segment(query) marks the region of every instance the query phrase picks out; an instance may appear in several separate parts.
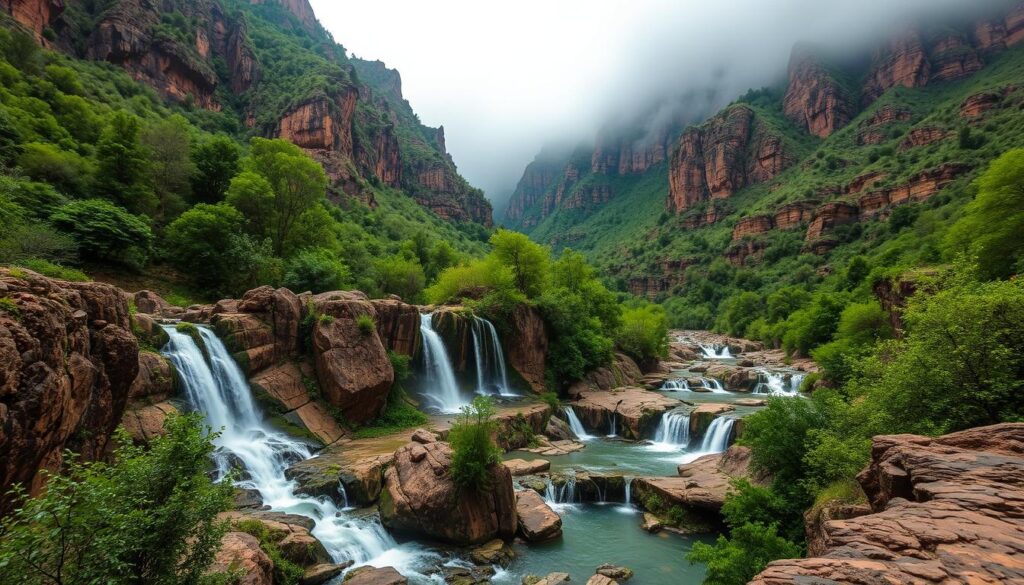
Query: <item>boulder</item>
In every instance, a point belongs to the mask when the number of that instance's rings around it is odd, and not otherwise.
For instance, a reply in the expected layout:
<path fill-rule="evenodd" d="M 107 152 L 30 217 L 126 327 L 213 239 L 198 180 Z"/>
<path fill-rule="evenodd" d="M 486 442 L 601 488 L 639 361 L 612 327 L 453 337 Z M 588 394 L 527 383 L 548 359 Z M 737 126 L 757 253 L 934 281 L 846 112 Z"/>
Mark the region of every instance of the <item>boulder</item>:
<path fill-rule="evenodd" d="M 378 568 L 367 566 L 354 569 L 346 575 L 343 582 L 347 585 L 407 585 L 408 580 L 392 567 Z"/>
<path fill-rule="evenodd" d="M 345 431 L 335 419 L 323 406 L 312 398 L 308 384 L 314 384 L 315 373 L 307 362 L 285 361 L 264 370 L 249 380 L 250 384 L 260 401 L 272 403 L 272 410 L 286 417 L 289 421 L 302 425 L 314 435 L 325 445 L 330 445 L 345 435 Z"/>
<path fill-rule="evenodd" d="M 704 403 L 699 405 L 689 413 L 690 429 L 690 436 L 698 437 L 703 435 L 711 424 L 714 419 L 724 414 L 735 410 L 734 406 L 730 404 L 720 403 Z"/>
<path fill-rule="evenodd" d="M 348 455 L 343 448 L 331 447 L 323 451 L 316 457 L 295 463 L 286 470 L 285 474 L 287 478 L 295 481 L 299 485 L 295 493 L 312 496 L 333 498 L 339 504 L 346 504 L 341 499 L 340 486 L 344 488 L 348 505 L 367 506 L 377 501 L 382 488 L 384 468 L 391 463 L 392 455 L 370 456 L 356 459 Z"/>
<path fill-rule="evenodd" d="M 320 315 L 313 327 L 313 348 L 317 376 L 323 397 L 349 420 L 358 423 L 370 422 L 381 413 L 394 379 L 394 372 L 377 330 L 365 331 L 358 326 L 359 317 L 373 318 L 376 312 L 371 303 L 338 293 L 324 293 L 313 298 L 316 313 Z"/>
<path fill-rule="evenodd" d="M 129 390 L 129 399 L 134 403 L 151 403 L 163 401 L 174 394 L 174 369 L 168 360 L 161 355 L 147 351 L 141 351 L 138 356 L 138 373 Z"/>
<path fill-rule="evenodd" d="M 543 433 L 548 438 L 554 440 L 571 440 L 575 438 L 575 436 L 566 422 L 555 416 L 550 416 Z"/>
<path fill-rule="evenodd" d="M 516 510 L 518 518 L 519 532 L 525 540 L 532 542 L 541 542 L 560 537 L 562 533 L 561 528 L 562 524 L 560 516 L 552 510 L 538 493 L 532 490 L 521 490 L 516 492 Z"/>
<path fill-rule="evenodd" d="M 377 330 L 386 349 L 404 355 L 411 357 L 415 356 L 421 345 L 420 330 L 420 315 L 418 307 L 408 304 L 396 299 L 376 299 L 371 301 L 375 311 L 375 321 Z"/>
<path fill-rule="evenodd" d="M 381 493 L 380 510 L 383 524 L 394 532 L 430 538 L 461 545 L 482 543 L 495 538 L 511 539 L 517 528 L 516 507 L 510 472 L 504 465 L 493 465 L 489 471 L 489 490 L 473 490 L 456 486 L 448 475 L 452 454 L 450 446 L 442 441 L 428 444 L 410 443 L 396 451 L 392 465 L 384 472 L 384 488 Z"/>
<path fill-rule="evenodd" d="M 481 565 L 491 565 L 508 566 L 515 557 L 515 551 L 501 539 L 494 539 L 472 550 L 470 554 L 470 558 L 474 564 Z"/>
<path fill-rule="evenodd" d="M 158 349 L 164 346 L 169 339 L 167 332 L 163 329 L 154 317 L 150 315 L 142 313 L 138 313 L 131 316 L 132 330 L 143 346 L 147 345 L 153 349 Z"/>
<path fill-rule="evenodd" d="M 651 513 L 645 511 L 642 517 L 641 528 L 648 532 L 654 533 L 660 531 L 664 526 L 662 521 L 658 517 Z"/>
<path fill-rule="evenodd" d="M 353 561 L 348 561 L 343 564 L 326 563 L 315 565 L 307 568 L 303 576 L 299 581 L 299 585 L 320 585 L 340 575 L 342 571 L 352 565 Z"/>
<path fill-rule="evenodd" d="M 568 573 L 560 572 L 553 572 L 544 577 L 540 577 L 531 575 L 526 576 L 522 579 L 523 585 L 559 585 L 563 583 L 570 582 L 570 577 Z"/>
<path fill-rule="evenodd" d="M 235 582 L 239 585 L 273 585 L 273 564 L 270 558 L 261 548 L 258 540 L 252 535 L 242 532 L 227 532 L 221 540 L 221 546 L 216 555 L 210 570 L 211 573 L 234 573 L 239 576 Z"/>
<path fill-rule="evenodd" d="M 620 353 L 616 353 L 611 366 L 598 368 L 587 373 L 583 379 L 571 385 L 567 393 L 571 397 L 576 397 L 586 391 L 609 390 L 625 386 L 634 385 L 640 380 L 643 375 L 638 365 L 627 355 Z"/>
<path fill-rule="evenodd" d="M 36 496 L 45 482 L 39 471 L 59 469 L 65 449 L 75 450 L 85 460 L 93 460 L 108 453 L 109 441 L 127 406 L 130 390 L 139 370 L 138 342 L 132 333 L 127 295 L 112 285 L 94 282 L 69 282 L 47 278 L 26 269 L 0 269 L 0 358 L 0 515 L 7 510 L 10 503 L 9 489 L 18 482 Z"/>
<path fill-rule="evenodd" d="M 751 582 L 757 585 L 810 582 L 895 583 L 1017 583 L 1024 578 L 1024 474 L 1024 423 L 1008 423 L 966 430 L 937 438 L 909 435 L 878 436 L 873 439 L 871 464 L 857 477 L 870 502 L 872 513 L 847 519 L 825 520 L 816 558 L 775 560 Z"/>
<path fill-rule="evenodd" d="M 123 415 L 121 423 L 132 438 L 135 443 L 142 444 L 147 444 L 152 440 L 165 434 L 164 422 L 168 416 L 179 413 L 177 408 L 167 401 L 159 403 L 127 409 Z"/>
<path fill-rule="evenodd" d="M 705 512 L 716 512 L 720 510 L 729 491 L 733 480 L 741 478 L 751 479 L 756 483 L 763 483 L 763 478 L 753 478 L 749 470 L 750 460 L 750 448 L 733 444 L 725 453 L 706 455 L 692 462 L 679 465 L 679 477 L 644 477 L 635 479 L 633 486 L 636 501 L 644 502 L 648 496 L 655 495 L 668 505 L 678 505 L 684 508 Z"/>
<path fill-rule="evenodd" d="M 591 576 L 586 583 L 586 585 L 618 585 L 618 581 L 615 580 L 607 576 L 600 574 L 596 574 Z"/>
<path fill-rule="evenodd" d="M 636 387 L 625 387 L 610 391 L 590 391 L 581 393 L 579 399 L 573 404 L 573 408 L 586 429 L 611 429 L 613 420 L 618 434 L 625 438 L 637 440 L 643 438 L 656 422 L 659 415 L 680 405 L 680 401 L 661 394 Z M 610 434 L 608 430 L 601 434 Z"/>
<path fill-rule="evenodd" d="M 155 292 L 147 290 L 141 290 L 133 294 L 133 301 L 137 312 L 143 314 L 151 315 L 159 317 L 172 317 L 181 312 L 180 308 L 174 307 Z"/>
<path fill-rule="evenodd" d="M 508 355 L 508 363 L 531 387 L 534 392 L 540 393 L 545 390 L 545 363 L 549 342 L 543 319 L 536 308 L 521 304 L 516 306 L 506 323 L 510 335 L 503 345 Z"/>
<path fill-rule="evenodd" d="M 758 370 L 750 367 L 742 367 L 738 365 L 720 364 L 716 363 L 708 366 L 705 373 L 708 377 L 715 378 L 722 382 L 726 389 L 741 392 L 751 392 L 760 380 Z"/>
<path fill-rule="evenodd" d="M 503 461 L 503 463 L 509 470 L 513 477 L 525 475 L 530 475 L 546 471 L 550 468 L 550 462 L 542 459 L 526 460 L 517 458 Z"/>
<path fill-rule="evenodd" d="M 605 576 L 618 581 L 625 581 L 631 579 L 634 574 L 632 570 L 626 567 L 607 564 L 603 564 L 596 568 L 596 574 Z"/>
<path fill-rule="evenodd" d="M 437 439 L 433 433 L 425 429 L 418 429 L 414 431 L 410 439 L 414 442 L 422 444 L 427 444 L 435 442 Z"/>
<path fill-rule="evenodd" d="M 566 455 L 581 450 L 585 448 L 585 444 L 581 442 L 569 439 L 565 440 L 548 441 L 547 439 L 542 437 L 539 441 L 538 447 L 523 449 L 523 451 L 547 457 L 553 456 Z"/>
<path fill-rule="evenodd" d="M 241 522 L 254 520 L 262 523 L 267 532 L 267 538 L 274 543 L 284 558 L 301 567 L 307 567 L 331 563 L 331 558 L 322 543 L 310 533 L 314 523 L 306 517 L 276 512 L 253 510 L 226 512 L 220 516 L 229 522 L 233 527 L 238 528 Z"/>

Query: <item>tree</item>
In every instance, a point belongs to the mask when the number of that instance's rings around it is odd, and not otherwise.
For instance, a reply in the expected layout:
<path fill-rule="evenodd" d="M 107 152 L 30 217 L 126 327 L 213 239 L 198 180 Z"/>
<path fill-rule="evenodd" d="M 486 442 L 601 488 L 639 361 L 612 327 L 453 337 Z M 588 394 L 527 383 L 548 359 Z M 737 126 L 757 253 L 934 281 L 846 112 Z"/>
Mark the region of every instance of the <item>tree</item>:
<path fill-rule="evenodd" d="M 1024 231 L 1024 149 L 1015 149 L 1006 152 L 990 164 L 988 168 L 977 181 L 977 197 L 967 206 L 965 215 L 949 230 L 945 243 L 950 256 L 966 252 L 976 257 L 983 277 L 990 278 L 1004 278 L 1020 272 L 1024 258 L 1024 238 L 1019 237 Z"/>
<path fill-rule="evenodd" d="M 65 473 L 49 476 L 45 492 L 37 498 L 24 497 L 20 507 L 4 519 L 0 528 L 0 582 L 33 585 L 59 585 L 84 583 L 186 585 L 223 581 L 222 577 L 206 576 L 226 527 L 216 516 L 230 506 L 232 488 L 230 480 L 214 484 L 206 474 L 216 434 L 205 434 L 199 415 L 170 416 L 165 423 L 166 435 L 152 440 L 148 449 L 133 446 L 126 432 L 120 430 L 112 464 L 78 462 L 70 452 L 65 459 Z"/>
<path fill-rule="evenodd" d="M 146 221 L 105 200 L 91 199 L 68 203 L 57 210 L 51 217 L 51 221 L 55 227 L 72 236 L 78 244 L 80 254 L 84 257 L 97 260 L 103 260 L 143 264 L 149 255 L 153 235 Z"/>
<path fill-rule="evenodd" d="M 733 295 L 721 303 L 719 310 L 719 316 L 715 323 L 715 328 L 734 336 L 744 335 L 749 325 L 762 313 L 764 305 L 761 298 L 757 293 L 747 291 Z"/>
<path fill-rule="evenodd" d="M 330 252 L 321 248 L 313 248 L 301 251 L 288 262 L 282 285 L 296 292 L 310 291 L 316 293 L 344 289 L 350 282 L 351 274 L 347 267 L 334 255 Z"/>
<path fill-rule="evenodd" d="M 123 110 L 118 110 L 112 114 L 102 132 L 96 148 L 97 171 L 96 180 L 96 193 L 121 205 L 134 213 L 153 213 L 157 205 L 152 189 L 148 182 L 148 162 L 145 150 L 139 140 L 141 128 L 140 120 L 135 116 Z"/>
<path fill-rule="evenodd" d="M 165 233 L 167 259 L 173 265 L 187 274 L 200 286 L 211 291 L 230 293 L 227 286 L 232 274 L 237 270 L 239 244 L 235 240 L 240 234 L 245 219 L 236 209 L 224 202 L 216 205 L 198 204 L 181 215 L 168 226 Z"/>
<path fill-rule="evenodd" d="M 190 142 L 188 131 L 188 122 L 181 115 L 175 115 L 147 126 L 141 133 L 140 141 L 148 155 L 149 162 L 148 169 L 149 176 L 148 181 L 153 187 L 157 206 L 154 216 L 164 221 L 169 221 L 184 209 L 186 200 L 190 199 L 191 185 L 190 181 L 195 169 L 189 156 Z"/>
<path fill-rule="evenodd" d="M 215 203 L 220 201 L 224 198 L 233 177 L 238 173 L 241 148 L 232 138 L 223 134 L 217 134 L 200 143 L 193 151 L 191 156 L 194 167 L 192 178 L 193 202 Z"/>
<path fill-rule="evenodd" d="M 799 557 L 801 553 L 800 547 L 777 534 L 777 527 L 773 524 L 748 523 L 733 529 L 729 538 L 720 535 L 714 545 L 699 542 L 695 543 L 687 558 L 692 562 L 699 562 L 707 564 L 707 573 L 703 583 L 707 585 L 742 585 L 750 581 L 772 561 L 777 559 Z"/>
<path fill-rule="evenodd" d="M 625 309 L 622 314 L 622 324 L 617 337 L 617 344 L 626 353 L 641 363 L 656 362 L 658 358 L 667 357 L 668 349 L 668 327 L 665 311 L 661 306 L 652 304 L 644 304 L 638 307 Z"/>
<path fill-rule="evenodd" d="M 546 248 L 532 241 L 524 234 L 508 230 L 499 229 L 490 238 L 494 256 L 503 264 L 511 269 L 515 285 L 518 290 L 529 298 L 534 298 L 543 292 L 548 276 L 550 254 Z"/>
<path fill-rule="evenodd" d="M 449 432 L 448 438 L 452 451 L 452 455 L 449 474 L 453 482 L 462 487 L 474 490 L 485 490 L 490 488 L 489 481 L 491 467 L 501 462 L 501 451 L 495 443 L 492 436 L 495 431 L 495 424 L 491 417 L 496 413 L 491 397 L 477 396 L 470 406 L 464 406 Z"/>
<path fill-rule="evenodd" d="M 63 193 L 77 197 L 83 197 L 89 192 L 93 177 L 94 169 L 89 160 L 72 151 L 65 151 L 54 145 L 34 142 L 22 145 L 22 152 L 18 159 L 18 165 L 29 178 L 38 181 L 43 181 L 52 185 Z"/>
<path fill-rule="evenodd" d="M 412 300 L 417 298 L 425 285 L 425 277 L 422 267 L 415 260 L 397 256 L 392 256 L 377 262 L 376 271 L 378 275 L 378 286 L 383 293 L 395 294 L 407 300 Z"/>
<path fill-rule="evenodd" d="M 273 188 L 263 176 L 255 172 L 243 171 L 232 179 L 226 192 L 226 201 L 245 216 L 247 232 L 259 238 L 269 237 L 275 205 Z"/>

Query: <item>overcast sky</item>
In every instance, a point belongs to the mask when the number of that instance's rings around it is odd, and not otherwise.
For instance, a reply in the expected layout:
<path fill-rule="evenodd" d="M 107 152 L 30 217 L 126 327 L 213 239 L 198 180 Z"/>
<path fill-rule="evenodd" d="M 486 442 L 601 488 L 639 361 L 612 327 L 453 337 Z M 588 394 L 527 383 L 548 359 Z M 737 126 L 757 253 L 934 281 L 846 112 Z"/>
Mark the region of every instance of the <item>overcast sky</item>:
<path fill-rule="evenodd" d="M 783 76 L 793 43 L 804 40 L 849 51 L 907 19 L 920 15 L 969 10 L 1000 0 L 522 0 L 511 2 L 472 0 L 376 0 L 356 2 L 310 0 L 318 19 L 353 56 L 384 62 L 401 73 L 404 94 L 425 124 L 445 126 L 447 145 L 463 175 L 493 198 L 505 196 L 516 184 L 524 168 L 546 141 L 588 139 L 604 121 L 632 116 L 635 110 L 651 109 L 652 102 L 690 90 L 713 93 L 713 99 L 724 105 L 747 89 L 773 83 Z"/>

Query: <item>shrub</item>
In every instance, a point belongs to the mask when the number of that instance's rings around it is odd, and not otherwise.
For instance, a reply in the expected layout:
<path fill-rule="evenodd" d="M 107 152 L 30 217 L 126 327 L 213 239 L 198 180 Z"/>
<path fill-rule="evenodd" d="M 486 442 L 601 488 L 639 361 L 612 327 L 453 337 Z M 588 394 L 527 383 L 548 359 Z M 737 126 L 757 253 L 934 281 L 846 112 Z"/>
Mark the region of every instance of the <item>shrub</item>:
<path fill-rule="evenodd" d="M 3 519 L 0 534 L 0 582 L 31 585 L 54 584 L 53 575 L 61 575 L 63 583 L 203 583 L 226 528 L 216 515 L 230 507 L 232 489 L 231 480 L 214 484 L 207 474 L 216 433 L 208 433 L 199 415 L 170 416 L 165 422 L 166 435 L 152 439 L 148 449 L 134 446 L 126 432 L 119 431 L 112 463 L 82 463 L 69 453 L 65 458 L 63 473 L 49 476 L 45 493 L 34 499 L 16 487 L 15 494 L 23 498 L 15 511 Z"/>
<path fill-rule="evenodd" d="M 394 294 L 408 301 L 412 301 L 418 298 L 425 285 L 425 275 L 422 267 L 417 260 L 405 258 L 401 256 L 393 256 L 380 261 L 376 265 L 376 270 L 378 277 L 378 285 L 381 291 L 388 294 Z"/>
<path fill-rule="evenodd" d="M 54 226 L 73 237 L 77 243 L 82 256 L 94 259 L 143 264 L 148 256 L 153 238 L 150 228 L 146 221 L 105 200 L 92 199 L 71 202 L 58 209 L 50 218 Z"/>
<path fill-rule="evenodd" d="M 491 437 L 495 429 L 495 424 L 492 419 L 495 412 L 493 402 L 489 397 L 477 396 L 470 406 L 464 407 L 449 432 L 448 438 L 453 452 L 449 473 L 452 480 L 461 487 L 473 490 L 489 490 L 490 467 L 500 463 L 501 452 Z"/>
<path fill-rule="evenodd" d="M 83 272 L 79 270 L 62 266 L 40 258 L 29 258 L 29 259 L 18 261 L 18 265 L 48 277 L 77 282 L 85 282 L 91 279 Z"/>
<path fill-rule="evenodd" d="M 801 551 L 799 546 L 778 535 L 776 526 L 772 524 L 748 523 L 732 530 L 729 538 L 720 535 L 714 545 L 697 542 L 687 557 L 691 562 L 701 562 L 707 564 L 707 573 L 703 583 L 707 585 L 738 585 L 746 583 L 761 571 L 774 559 L 800 557 Z"/>
<path fill-rule="evenodd" d="M 356 317 L 356 324 L 361 335 L 368 336 L 374 333 L 376 329 L 375 323 L 372 317 L 366 314 L 362 314 Z"/>
<path fill-rule="evenodd" d="M 302 251 L 288 261 L 282 285 L 296 292 L 308 291 L 316 293 L 343 289 L 351 282 L 351 274 L 348 268 L 333 254 L 329 251 L 321 248 L 313 248 Z"/>
<path fill-rule="evenodd" d="M 621 316 L 622 324 L 616 339 L 618 346 L 626 353 L 639 362 L 647 362 L 668 356 L 668 329 L 667 320 L 664 309 L 660 305 L 645 304 L 638 307 L 625 309 Z"/>
<path fill-rule="evenodd" d="M 305 574 L 305 570 L 284 556 L 277 543 L 286 535 L 272 533 L 262 521 L 253 519 L 239 521 L 233 526 L 236 530 L 247 533 L 257 538 L 260 544 L 260 548 L 268 555 L 273 565 L 273 583 L 284 585 L 297 585 Z"/>

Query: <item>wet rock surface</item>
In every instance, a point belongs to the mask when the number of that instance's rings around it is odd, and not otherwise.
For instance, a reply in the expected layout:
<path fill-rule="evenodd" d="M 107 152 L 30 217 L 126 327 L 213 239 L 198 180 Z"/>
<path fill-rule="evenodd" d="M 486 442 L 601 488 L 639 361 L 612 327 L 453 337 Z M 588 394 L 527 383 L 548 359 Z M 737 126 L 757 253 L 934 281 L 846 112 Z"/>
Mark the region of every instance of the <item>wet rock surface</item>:
<path fill-rule="evenodd" d="M 571 405 L 587 429 L 610 429 L 614 426 L 617 433 L 626 438 L 639 439 L 645 436 L 645 431 L 655 423 L 658 415 L 682 404 L 678 400 L 637 387 L 626 387 L 608 391 L 594 391 L 581 393 L 579 399 Z"/>
<path fill-rule="evenodd" d="M 552 510 L 538 493 L 532 490 L 521 490 L 516 492 L 516 507 L 519 525 L 519 533 L 529 542 L 543 542 L 559 537 L 562 533 L 562 522 L 560 516 Z"/>
<path fill-rule="evenodd" d="M 973 429 L 936 438 L 907 435 L 879 436 L 873 439 L 871 465 L 857 477 L 870 501 L 873 513 L 849 519 L 826 521 L 822 527 L 822 554 L 812 558 L 774 561 L 751 582 L 759 585 L 819 582 L 874 583 L 1016 583 L 1024 580 L 1024 425 L 1018 422 Z"/>

